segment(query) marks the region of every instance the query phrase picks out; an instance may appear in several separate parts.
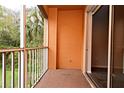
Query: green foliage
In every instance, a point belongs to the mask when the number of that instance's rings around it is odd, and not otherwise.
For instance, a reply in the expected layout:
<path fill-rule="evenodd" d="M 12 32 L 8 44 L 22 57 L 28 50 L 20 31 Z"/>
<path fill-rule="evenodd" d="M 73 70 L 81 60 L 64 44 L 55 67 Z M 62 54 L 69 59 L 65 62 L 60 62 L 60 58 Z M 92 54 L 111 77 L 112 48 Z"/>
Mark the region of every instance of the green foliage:
<path fill-rule="evenodd" d="M 0 49 L 11 48 L 19 48 L 20 44 L 20 34 L 19 25 L 20 27 L 19 23 L 20 19 L 19 21 L 19 12 L 16 12 L 6 8 L 0 5 Z M 37 9 L 39 8 L 33 7 L 35 8 L 31 8 L 27 9 L 26 27 L 26 47 L 39 47 L 43 45 L 44 23 L 44 19 L 41 14 L 41 12 Z M 7 83 L 7 87 L 10 87 L 10 82 L 11 76 L 10 71 L 11 73 L 11 53 L 9 52 L 7 53 L 6 54 L 6 61 Z M 17 87 L 17 78 L 18 74 L 17 70 L 18 66 L 18 54 L 16 51 L 14 54 L 14 59 L 16 71 L 15 70 L 16 85 Z M 1 77 L 2 73 L 1 75 L 2 61 L 1 63 L 2 59 L 2 53 L 0 53 L 0 77 Z M 1 88 L 1 83 L 2 79 L 0 78 L 0 86 Z"/>
<path fill-rule="evenodd" d="M 41 14 L 39 10 L 37 9 L 39 8 L 33 7 L 35 8 L 31 8 L 27 9 L 27 13 L 26 24 L 26 32 L 27 30 L 26 35 L 26 47 L 39 47 L 43 45 L 43 36 L 44 32 L 43 34 L 44 30 L 44 19 Z"/>
<path fill-rule="evenodd" d="M 19 27 L 19 19 L 18 21 L 19 16 L 20 15 L 18 15 L 13 11 L 6 8 L 2 6 L 0 6 L 0 49 L 7 48 L 19 47 L 20 43 L 20 41 L 19 34 L 20 36 Z"/>
<path fill-rule="evenodd" d="M 19 24 L 19 13 L 16 12 L 6 8 L 0 5 L 0 49 L 11 48 L 16 48 L 20 46 L 20 39 Z M 6 62 L 7 69 L 8 68 L 12 65 L 8 63 L 11 63 L 11 55 L 10 53 L 6 53 L 6 59 L 7 57 Z M 2 62 L 2 55 L 0 52 L 0 67 L 2 67 L 1 60 Z M 15 53 L 15 64 L 17 64 L 17 56 L 16 56 L 17 54 Z"/>

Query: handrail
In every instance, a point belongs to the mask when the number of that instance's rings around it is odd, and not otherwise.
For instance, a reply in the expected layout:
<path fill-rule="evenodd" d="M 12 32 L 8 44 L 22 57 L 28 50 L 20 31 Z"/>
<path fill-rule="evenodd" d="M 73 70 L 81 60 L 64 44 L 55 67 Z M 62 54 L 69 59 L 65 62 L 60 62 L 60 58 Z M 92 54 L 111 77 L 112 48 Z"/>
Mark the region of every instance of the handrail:
<path fill-rule="evenodd" d="M 24 48 L 10 48 L 12 49 L 0 49 L 0 53 L 7 52 L 22 51 L 24 51 Z M 47 47 L 46 47 L 42 46 L 44 47 L 40 47 L 30 48 L 25 48 L 27 50 L 31 50 L 40 49 L 49 48 Z"/>
<path fill-rule="evenodd" d="M 42 46 L 44 47 L 40 47 L 30 48 L 26 48 L 26 50 L 31 50 L 40 49 L 49 48 L 45 46 L 46 47 Z"/>
<path fill-rule="evenodd" d="M 24 48 L 15 48 L 11 49 L 0 49 L 0 53 L 3 52 L 1 53 L 5 52 L 9 52 L 20 51 L 24 51 Z"/>
<path fill-rule="evenodd" d="M 24 83 L 24 87 L 33 87 L 42 76 L 48 68 L 48 59 L 47 61 L 48 55 L 48 47 L 41 46 L 43 47 L 27 48 L 21 48 L 5 49 L 0 49 L 0 53 L 2 57 L 2 87 L 4 88 L 8 87 L 8 83 L 6 83 L 7 79 L 5 78 L 7 77 L 6 74 L 6 69 L 7 67 L 6 68 L 7 63 L 6 58 L 11 57 L 11 85 L 10 87 L 12 88 L 17 87 L 20 88 Z M 15 64 L 18 64 L 18 81 L 17 80 L 16 82 L 18 82 L 18 85 L 16 87 L 15 85 L 15 78 L 14 80 L 15 74 L 14 75 L 15 71 Z M 10 53 L 10 54 L 8 57 L 6 53 Z M 25 81 L 21 81 L 21 79 L 25 79 Z M 21 69 L 24 68 L 26 69 Z M 23 74 L 20 73 L 22 72 Z M 15 58 L 16 56 L 16 60 Z M 16 53 L 18 54 L 15 54 Z"/>

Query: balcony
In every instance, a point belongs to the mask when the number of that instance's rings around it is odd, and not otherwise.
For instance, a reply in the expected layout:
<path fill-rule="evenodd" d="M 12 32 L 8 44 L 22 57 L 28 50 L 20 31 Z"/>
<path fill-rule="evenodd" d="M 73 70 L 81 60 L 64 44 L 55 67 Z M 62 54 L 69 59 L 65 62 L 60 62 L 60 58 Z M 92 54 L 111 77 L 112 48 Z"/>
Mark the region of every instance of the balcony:
<path fill-rule="evenodd" d="M 0 49 L 1 61 L 2 63 L 0 73 L 1 74 L 0 81 L 0 87 L 4 88 L 8 87 L 15 88 L 59 88 L 87 88 L 96 87 L 101 88 L 99 87 L 105 88 L 124 87 L 123 72 L 124 74 L 124 65 L 123 38 L 124 36 L 123 29 L 124 11 L 124 6 L 99 5 L 74 5 L 76 6 L 70 5 L 39 5 L 33 10 L 39 9 L 39 12 L 29 12 L 35 16 L 33 17 L 28 15 L 27 11 L 30 11 L 30 9 L 26 9 L 26 6 L 22 6 L 20 12 L 20 47 L 18 48 Z M 37 47 L 35 47 L 32 44 L 38 43 Z M 34 30 L 34 28 L 38 32 L 37 36 Z M 35 38 L 33 42 L 34 43 L 30 42 L 34 39 L 32 37 Z M 8 63 L 11 66 L 8 69 Z M 7 61 L 9 53 L 9 61 Z M 37 39 L 36 41 L 37 37 L 42 37 Z M 31 37 L 28 37 L 29 34 Z M 31 19 L 28 21 L 26 20 Z"/>

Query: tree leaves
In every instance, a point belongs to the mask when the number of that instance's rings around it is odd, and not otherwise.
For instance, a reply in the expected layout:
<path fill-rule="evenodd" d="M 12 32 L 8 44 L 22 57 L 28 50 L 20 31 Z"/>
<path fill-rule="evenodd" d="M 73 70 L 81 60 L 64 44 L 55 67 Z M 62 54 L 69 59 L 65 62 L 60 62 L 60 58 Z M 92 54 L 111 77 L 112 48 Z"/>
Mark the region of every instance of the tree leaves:
<path fill-rule="evenodd" d="M 28 9 L 27 10 L 26 26 L 26 46 L 29 47 L 38 47 L 43 45 L 43 39 L 44 25 L 44 19 L 41 14 L 37 7 L 33 7 Z"/>
<path fill-rule="evenodd" d="M 19 19 L 18 21 L 19 15 L 15 15 L 17 14 L 13 11 L 6 8 L 2 6 L 0 6 L 0 48 L 6 48 L 19 47 L 20 43 L 20 39 L 19 24 Z"/>

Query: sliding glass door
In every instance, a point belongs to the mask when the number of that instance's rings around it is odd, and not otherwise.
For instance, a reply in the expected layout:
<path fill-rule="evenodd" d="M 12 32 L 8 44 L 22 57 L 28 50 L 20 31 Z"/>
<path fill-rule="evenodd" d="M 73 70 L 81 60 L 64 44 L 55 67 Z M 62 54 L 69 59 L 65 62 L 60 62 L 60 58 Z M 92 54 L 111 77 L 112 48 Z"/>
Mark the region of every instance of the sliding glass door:
<path fill-rule="evenodd" d="M 89 27 L 87 31 L 88 31 L 88 35 L 87 42 L 90 42 L 91 40 L 91 43 L 87 45 L 87 47 L 86 51 L 89 51 L 87 55 L 87 59 L 88 57 L 89 61 L 87 61 L 87 73 L 89 77 L 92 81 L 96 87 L 104 87 L 120 88 L 124 88 L 124 6 L 116 5 L 111 6 L 103 5 L 101 6 L 93 6 L 90 12 L 89 13 L 90 20 L 87 27 Z M 89 29 L 90 28 L 92 29 Z"/>
<path fill-rule="evenodd" d="M 112 69 L 111 78 L 112 76 L 111 80 L 112 79 L 111 87 L 116 87 L 114 88 L 120 87 L 120 88 L 124 87 L 124 6 L 113 6 L 114 12 L 113 10 L 114 14 L 113 12 L 114 15 L 113 18 L 114 16 L 113 21 L 113 25 L 112 38 L 113 36 L 112 41 L 112 56 L 111 54 L 112 58 L 111 65 Z"/>
<path fill-rule="evenodd" d="M 95 81 L 96 86 L 101 87 L 107 87 L 107 68 L 108 68 L 107 66 L 108 62 L 107 64 L 108 58 L 108 32 L 109 16 L 109 6 L 100 6 L 98 10 L 93 14 L 92 15 L 92 44 L 91 49 L 92 47 L 91 56 L 91 73 L 88 73 L 90 77 L 93 81 L 94 83 Z"/>

